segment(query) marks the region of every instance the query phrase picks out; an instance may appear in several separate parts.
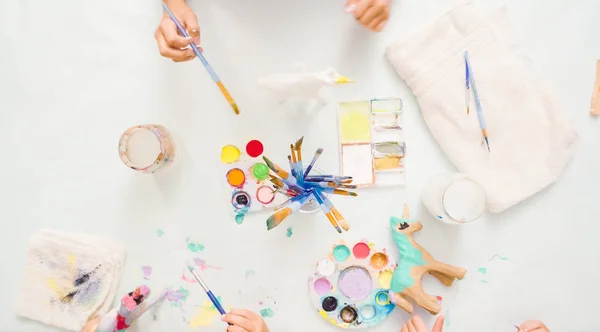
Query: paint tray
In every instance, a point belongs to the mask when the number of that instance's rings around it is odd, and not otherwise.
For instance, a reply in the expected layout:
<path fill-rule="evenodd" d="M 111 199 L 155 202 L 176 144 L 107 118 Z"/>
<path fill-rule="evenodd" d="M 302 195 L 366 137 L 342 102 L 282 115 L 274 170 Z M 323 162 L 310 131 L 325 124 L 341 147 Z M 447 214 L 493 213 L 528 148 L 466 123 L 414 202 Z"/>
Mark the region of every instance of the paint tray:
<path fill-rule="evenodd" d="M 406 145 L 403 128 L 402 114 L 402 100 L 398 98 L 385 98 L 365 101 L 341 102 L 338 108 L 338 124 L 341 172 L 342 176 L 352 176 L 355 184 L 362 187 L 405 185 L 404 160 Z"/>
<path fill-rule="evenodd" d="M 228 145 L 222 147 L 221 154 L 221 174 L 225 188 L 225 195 L 234 213 L 236 222 L 241 223 L 245 214 L 266 209 L 271 209 L 284 200 L 280 195 L 275 195 L 274 190 L 269 180 L 269 172 L 268 168 L 261 157 L 262 153 L 262 147 L 257 151 L 253 151 L 248 148 L 249 144 L 259 142 L 255 140 L 251 140 L 246 145 L 245 154 L 240 146 Z"/>

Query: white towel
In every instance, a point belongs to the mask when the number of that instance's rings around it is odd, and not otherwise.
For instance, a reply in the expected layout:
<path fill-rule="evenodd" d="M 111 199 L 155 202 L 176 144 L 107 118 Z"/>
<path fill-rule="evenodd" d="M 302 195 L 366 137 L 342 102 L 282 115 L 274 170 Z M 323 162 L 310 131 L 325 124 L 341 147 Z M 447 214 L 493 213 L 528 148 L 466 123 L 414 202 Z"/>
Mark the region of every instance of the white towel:
<path fill-rule="evenodd" d="M 47 230 L 41 230 L 31 237 L 27 260 L 27 264 L 20 291 L 16 310 L 18 315 L 72 331 L 80 331 L 89 318 L 104 315 L 111 307 L 120 279 L 125 254 L 122 246 L 112 241 L 77 233 L 70 233 Z"/>
<path fill-rule="evenodd" d="M 564 111 L 541 80 L 527 64 L 528 60 L 516 50 L 510 36 L 512 30 L 505 10 L 490 16 L 480 12 L 473 5 L 467 4 L 456 8 L 437 20 L 433 25 L 404 41 L 398 41 L 388 46 L 386 54 L 396 71 L 406 82 L 416 97 L 425 121 L 443 151 L 458 170 L 471 176 L 482 184 L 488 197 L 488 212 L 500 212 L 529 197 L 551 184 L 559 177 L 569 160 L 578 141 L 578 136 L 564 115 Z M 491 153 L 486 150 L 472 98 L 471 114 L 467 116 L 465 102 L 465 76 L 464 53 L 465 49 L 468 53 L 486 121 L 490 143 Z"/>

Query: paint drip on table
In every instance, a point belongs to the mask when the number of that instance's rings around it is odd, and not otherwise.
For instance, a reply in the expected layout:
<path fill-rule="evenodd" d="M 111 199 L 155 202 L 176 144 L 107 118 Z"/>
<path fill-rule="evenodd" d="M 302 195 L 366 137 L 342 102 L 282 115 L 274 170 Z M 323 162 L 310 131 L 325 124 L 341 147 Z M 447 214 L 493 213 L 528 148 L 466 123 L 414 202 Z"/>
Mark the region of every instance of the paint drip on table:
<path fill-rule="evenodd" d="M 375 245 L 366 241 L 361 241 L 351 246 L 342 241 L 333 246 L 328 256 L 315 264 L 314 271 L 308 281 L 310 298 L 320 316 L 336 326 L 349 329 L 369 327 L 381 323 L 394 310 L 395 305 L 390 302 L 389 291 L 392 275 L 396 265 L 388 254 L 386 249 L 378 250 Z"/>
<path fill-rule="evenodd" d="M 203 304 L 202 304 L 197 312 L 191 319 L 188 325 L 193 329 L 204 326 L 208 326 L 215 322 L 216 318 L 220 317 L 220 313 L 214 306 L 212 302 L 206 299 Z M 221 297 L 217 296 L 218 303 L 222 303 Z M 231 310 L 231 308 L 225 308 L 226 313 Z"/>
<path fill-rule="evenodd" d="M 227 145 L 222 147 L 221 152 L 221 160 L 226 183 L 230 192 L 229 198 L 234 214 L 234 220 L 238 225 L 242 224 L 247 213 L 273 207 L 276 203 L 275 190 L 269 182 L 269 169 L 265 163 L 259 158 L 264 152 L 264 147 L 261 141 L 255 139 L 247 142 L 244 149 L 245 153 L 236 145 Z"/>

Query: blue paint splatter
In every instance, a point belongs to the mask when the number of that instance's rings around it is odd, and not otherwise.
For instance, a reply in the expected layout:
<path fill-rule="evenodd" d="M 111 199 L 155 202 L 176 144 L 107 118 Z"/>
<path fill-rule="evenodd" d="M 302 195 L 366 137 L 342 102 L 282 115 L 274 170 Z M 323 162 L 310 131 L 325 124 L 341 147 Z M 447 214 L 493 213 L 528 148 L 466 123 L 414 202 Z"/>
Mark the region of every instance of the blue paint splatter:
<path fill-rule="evenodd" d="M 289 227 L 288 226 L 286 235 L 289 239 L 293 234 L 293 231 L 291 227 Z"/>
<path fill-rule="evenodd" d="M 235 217 L 235 223 L 239 225 L 243 223 L 244 218 L 244 214 L 242 213 L 238 213 Z"/>

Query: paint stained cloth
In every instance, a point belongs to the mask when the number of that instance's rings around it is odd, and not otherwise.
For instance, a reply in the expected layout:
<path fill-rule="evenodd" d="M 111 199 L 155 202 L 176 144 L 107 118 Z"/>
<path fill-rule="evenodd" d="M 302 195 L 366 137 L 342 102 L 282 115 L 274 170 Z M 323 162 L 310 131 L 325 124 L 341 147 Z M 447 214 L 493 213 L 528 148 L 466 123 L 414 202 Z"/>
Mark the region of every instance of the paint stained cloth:
<path fill-rule="evenodd" d="M 19 294 L 16 313 L 21 316 L 53 326 L 73 331 L 80 331 L 89 318 L 103 315 L 109 311 L 119 284 L 125 254 L 121 245 L 110 240 L 77 233 L 71 233 L 48 230 L 42 230 L 31 236 L 27 257 L 27 262 Z"/>

